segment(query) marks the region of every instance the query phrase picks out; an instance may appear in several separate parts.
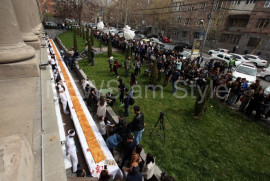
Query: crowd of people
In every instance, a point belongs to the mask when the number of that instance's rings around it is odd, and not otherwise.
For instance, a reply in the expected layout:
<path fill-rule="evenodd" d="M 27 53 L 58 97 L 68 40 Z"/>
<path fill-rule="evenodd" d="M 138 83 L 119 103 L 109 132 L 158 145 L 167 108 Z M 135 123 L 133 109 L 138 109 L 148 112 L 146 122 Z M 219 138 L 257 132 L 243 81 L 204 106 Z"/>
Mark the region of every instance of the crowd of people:
<path fill-rule="evenodd" d="M 202 54 L 194 58 L 189 57 L 184 60 L 181 54 L 181 51 L 165 50 L 161 48 L 158 43 L 151 42 L 147 42 L 143 40 L 134 40 L 128 41 L 123 37 L 119 37 L 117 34 L 113 36 L 112 35 L 100 32 L 101 33 L 96 33 L 96 37 L 103 43 L 106 44 L 111 39 L 113 46 L 125 52 L 128 46 L 130 45 L 134 61 L 131 61 L 131 57 L 124 61 L 125 74 L 120 76 L 126 77 L 131 76 L 130 82 L 131 96 L 134 92 L 133 87 L 136 83 L 136 77 L 140 74 L 142 65 L 148 66 L 147 72 L 150 74 L 154 61 L 157 61 L 158 77 L 158 81 L 165 80 L 159 83 L 166 87 L 170 81 L 172 84 L 172 92 L 175 94 L 177 90 L 178 82 L 182 80 L 189 84 L 193 84 L 197 87 L 201 88 L 206 84 L 206 80 L 210 79 L 212 83 L 212 87 L 215 97 L 221 101 L 230 105 L 239 103 L 240 105 L 238 110 L 248 116 L 252 116 L 252 112 L 256 111 L 254 119 L 259 121 L 263 116 L 266 120 L 270 114 L 270 106 L 269 102 L 270 96 L 264 94 L 264 90 L 260 84 L 260 80 L 257 80 L 253 83 L 248 83 L 245 77 L 239 77 L 233 78 L 232 73 L 232 68 L 235 67 L 235 61 L 232 59 L 227 65 L 224 61 L 210 59 L 210 61 L 206 61 Z M 110 57 L 109 64 L 114 66 L 111 70 L 115 71 L 115 75 L 119 77 L 117 69 L 119 68 L 117 59 L 115 59 L 113 63 L 113 57 Z M 132 73 L 130 68 L 133 67 L 134 71 Z M 118 94 L 122 95 L 123 91 Z"/>

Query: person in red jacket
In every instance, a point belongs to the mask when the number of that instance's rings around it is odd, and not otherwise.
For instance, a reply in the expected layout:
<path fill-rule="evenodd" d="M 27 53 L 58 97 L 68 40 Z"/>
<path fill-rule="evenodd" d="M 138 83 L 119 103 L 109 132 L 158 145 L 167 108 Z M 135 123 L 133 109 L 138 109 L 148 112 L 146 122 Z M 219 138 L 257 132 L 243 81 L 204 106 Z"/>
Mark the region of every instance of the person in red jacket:
<path fill-rule="evenodd" d="M 113 69 L 114 73 L 115 71 L 115 76 L 118 77 L 119 77 L 118 70 L 119 64 L 117 59 L 114 60 Z"/>

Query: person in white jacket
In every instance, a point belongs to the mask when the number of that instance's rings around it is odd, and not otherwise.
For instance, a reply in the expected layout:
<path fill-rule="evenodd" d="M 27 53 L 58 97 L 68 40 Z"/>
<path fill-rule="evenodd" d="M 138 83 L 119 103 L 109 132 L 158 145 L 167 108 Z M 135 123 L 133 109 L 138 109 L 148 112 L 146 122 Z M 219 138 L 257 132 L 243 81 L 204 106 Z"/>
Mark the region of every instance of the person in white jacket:
<path fill-rule="evenodd" d="M 68 136 L 66 138 L 66 155 L 70 155 L 70 157 L 72 164 L 72 171 L 73 173 L 77 172 L 78 162 L 77 151 L 74 139 L 75 133 L 76 132 L 72 129 L 68 131 Z"/>
<path fill-rule="evenodd" d="M 64 88 L 60 90 L 62 91 L 58 90 L 60 91 L 59 97 L 60 97 L 63 108 L 63 110 L 65 114 L 69 114 L 69 111 L 67 110 L 68 100 L 67 95 L 66 97 L 65 87 L 61 87 Z"/>
<path fill-rule="evenodd" d="M 144 176 L 145 180 L 148 180 L 152 178 L 154 174 L 155 168 L 155 162 L 154 158 L 151 154 L 147 154 L 147 155 L 142 171 L 142 175 Z"/>

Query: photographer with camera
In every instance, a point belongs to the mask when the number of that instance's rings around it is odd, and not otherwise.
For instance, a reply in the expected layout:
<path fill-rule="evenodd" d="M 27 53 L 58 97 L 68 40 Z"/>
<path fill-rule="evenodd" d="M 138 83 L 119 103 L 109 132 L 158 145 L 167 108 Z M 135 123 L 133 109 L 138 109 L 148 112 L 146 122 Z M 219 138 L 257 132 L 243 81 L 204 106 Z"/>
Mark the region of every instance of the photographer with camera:
<path fill-rule="evenodd" d="M 134 108 L 133 108 L 136 115 L 135 116 L 133 119 L 133 121 L 128 124 L 128 127 L 134 134 L 136 145 L 138 145 L 140 140 L 141 140 L 142 136 L 142 134 L 144 131 L 144 114 L 140 111 L 140 107 L 138 106 L 134 106 Z"/>

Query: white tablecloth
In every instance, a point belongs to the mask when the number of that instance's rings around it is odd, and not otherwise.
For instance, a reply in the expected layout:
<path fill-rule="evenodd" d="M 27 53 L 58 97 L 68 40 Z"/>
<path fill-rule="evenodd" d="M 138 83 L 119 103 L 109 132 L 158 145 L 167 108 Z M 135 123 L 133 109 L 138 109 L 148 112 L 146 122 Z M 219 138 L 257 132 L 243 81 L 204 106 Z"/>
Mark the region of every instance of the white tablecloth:
<path fill-rule="evenodd" d="M 94 177 L 99 177 L 100 172 L 105 164 L 105 160 L 101 161 L 103 162 L 95 163 L 90 151 L 86 151 L 89 147 L 79 121 L 76 113 L 74 109 L 73 110 L 73 105 L 65 82 L 64 84 L 68 99 L 68 105 L 71 113 L 71 117 L 74 123 L 75 129 L 80 141 L 84 156 L 88 167 L 90 171 Z M 106 160 L 111 160 L 115 161 L 104 140 L 97 127 L 82 97 L 80 94 L 78 89 L 68 69 L 62 59 L 61 60 L 68 75 L 75 92 L 86 116 L 88 121 L 101 148 L 106 158 Z M 115 165 L 108 165 L 107 167 L 109 174 L 113 176 L 114 179 L 115 175 L 119 175 L 123 177 L 122 173 L 118 166 L 116 162 L 115 163 Z M 61 75 L 61 79 L 64 80 L 63 74 L 59 74 Z M 60 54 L 58 50 L 56 50 L 58 51 L 53 53 L 57 53 L 60 57 Z M 58 68 L 61 73 L 61 68 L 58 66 Z M 58 65 L 58 60 L 57 59 L 57 63 Z"/>

